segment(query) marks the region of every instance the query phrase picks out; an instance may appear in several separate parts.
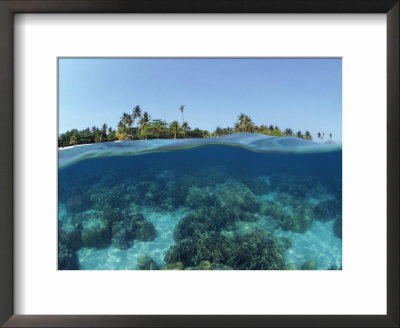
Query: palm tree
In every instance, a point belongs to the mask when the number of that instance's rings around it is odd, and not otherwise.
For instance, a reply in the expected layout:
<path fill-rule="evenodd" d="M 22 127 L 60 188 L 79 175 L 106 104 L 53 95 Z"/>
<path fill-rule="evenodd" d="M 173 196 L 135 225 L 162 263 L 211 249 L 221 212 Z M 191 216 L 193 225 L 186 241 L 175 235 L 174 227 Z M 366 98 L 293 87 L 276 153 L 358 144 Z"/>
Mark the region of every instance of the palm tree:
<path fill-rule="evenodd" d="M 219 126 L 217 126 L 214 132 L 214 134 L 218 137 L 223 135 L 223 129 Z"/>
<path fill-rule="evenodd" d="M 166 126 L 166 122 L 162 120 L 158 119 L 154 119 L 151 125 L 151 128 L 156 138 L 159 138 L 161 133 L 165 128 Z"/>
<path fill-rule="evenodd" d="M 134 120 L 132 121 L 139 120 L 142 118 L 142 114 L 140 106 L 139 107 L 138 105 L 133 108 L 132 118 Z M 139 125 L 139 122 L 138 123 Z"/>
<path fill-rule="evenodd" d="M 108 129 L 108 133 L 111 134 L 112 132 L 112 127 L 109 127 Z"/>
<path fill-rule="evenodd" d="M 130 133 L 132 136 L 132 130 L 133 120 L 131 115 L 128 115 L 126 121 L 129 128 Z"/>
<path fill-rule="evenodd" d="M 124 124 L 123 125 L 122 120 L 120 120 L 119 124 L 118 122 L 117 132 L 116 134 L 118 139 L 121 140 L 125 140 L 126 136 L 126 128 Z"/>
<path fill-rule="evenodd" d="M 254 132 L 256 128 L 255 124 L 250 120 L 250 121 L 247 126 L 246 130 L 248 131 L 246 132 Z"/>
<path fill-rule="evenodd" d="M 284 133 L 286 137 L 287 136 L 292 136 L 293 134 L 293 132 L 291 128 L 287 128 L 289 129 L 285 129 Z"/>
<path fill-rule="evenodd" d="M 126 127 L 129 128 L 129 129 L 131 133 L 131 127 L 133 123 L 133 121 L 132 116 L 127 113 L 124 112 L 122 117 L 121 118 L 120 122 Z"/>
<path fill-rule="evenodd" d="M 181 105 L 179 108 L 180 112 L 181 110 L 182 116 L 182 121 L 184 125 L 184 114 L 183 116 L 184 108 L 187 106 L 185 105 Z"/>
<path fill-rule="evenodd" d="M 332 139 L 332 135 L 333 136 L 331 132 L 329 135 L 330 139 Z"/>
<path fill-rule="evenodd" d="M 296 135 L 298 138 L 303 138 L 303 135 L 301 131 L 298 131 Z"/>
<path fill-rule="evenodd" d="M 170 124 L 170 128 L 172 132 L 174 135 L 174 139 L 176 139 L 177 135 L 177 134 L 179 131 L 180 127 L 178 121 L 174 121 Z"/>
<path fill-rule="evenodd" d="M 249 132 L 252 130 L 254 130 L 254 125 L 250 117 L 242 113 L 238 116 L 238 119 L 241 130 L 241 132 Z"/>
<path fill-rule="evenodd" d="M 239 122 L 236 122 L 234 125 L 234 129 L 235 133 L 239 133 L 240 131 L 240 126 Z"/>
<path fill-rule="evenodd" d="M 318 139 L 319 138 L 321 138 L 321 133 L 319 131 L 317 134 Z"/>
<path fill-rule="evenodd" d="M 274 129 L 273 125 L 271 124 L 269 127 L 269 128 L 272 132 Z"/>
<path fill-rule="evenodd" d="M 77 144 L 77 139 L 76 135 L 72 135 L 70 139 L 69 144 L 74 146 L 75 147 L 76 142 Z"/>
<path fill-rule="evenodd" d="M 143 116 L 140 120 L 140 128 L 143 132 L 149 125 L 151 120 L 151 116 L 146 112 L 144 112 Z M 145 138 L 147 141 L 147 135 L 146 133 Z"/>
<path fill-rule="evenodd" d="M 310 140 L 312 140 L 312 137 L 309 131 L 306 131 L 305 134 L 305 139 Z"/>
<path fill-rule="evenodd" d="M 94 141 L 95 139 L 95 143 L 99 143 L 102 142 L 102 135 L 101 133 L 97 133 L 95 136 Z"/>
<path fill-rule="evenodd" d="M 182 127 L 185 135 L 189 130 L 190 132 L 191 128 L 190 129 L 188 122 L 183 122 Z"/>
<path fill-rule="evenodd" d="M 237 119 L 238 119 L 239 124 L 240 128 L 240 132 L 243 132 L 244 128 L 245 128 L 246 116 L 244 113 L 240 113 Z"/>
<path fill-rule="evenodd" d="M 105 138 L 106 140 L 107 136 L 107 125 L 105 122 L 102 126 L 102 132 L 103 138 Z"/>

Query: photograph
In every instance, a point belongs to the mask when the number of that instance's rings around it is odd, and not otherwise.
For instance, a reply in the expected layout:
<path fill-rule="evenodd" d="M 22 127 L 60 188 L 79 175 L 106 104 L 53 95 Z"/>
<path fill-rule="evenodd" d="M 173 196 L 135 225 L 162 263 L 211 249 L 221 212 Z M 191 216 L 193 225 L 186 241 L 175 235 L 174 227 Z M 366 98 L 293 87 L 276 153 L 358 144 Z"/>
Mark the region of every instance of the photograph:
<path fill-rule="evenodd" d="M 57 81 L 58 95 L 58 243 L 55 247 L 58 257 L 58 270 L 342 270 L 342 58 L 192 57 L 157 58 L 59 57 Z"/>

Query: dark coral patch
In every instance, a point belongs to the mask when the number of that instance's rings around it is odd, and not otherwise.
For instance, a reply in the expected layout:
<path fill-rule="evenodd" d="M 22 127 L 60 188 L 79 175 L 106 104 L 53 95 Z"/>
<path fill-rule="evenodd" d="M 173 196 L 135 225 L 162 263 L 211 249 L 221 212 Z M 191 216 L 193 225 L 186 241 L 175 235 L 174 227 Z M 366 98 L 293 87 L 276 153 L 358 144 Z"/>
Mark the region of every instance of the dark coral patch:
<path fill-rule="evenodd" d="M 58 269 L 61 270 L 78 270 L 79 268 L 79 263 L 78 258 L 76 252 L 69 248 L 65 244 L 61 243 L 59 243 L 58 248 Z"/>
<path fill-rule="evenodd" d="M 217 267 L 221 265 L 238 270 L 275 270 L 284 268 L 284 260 L 280 246 L 267 234 L 259 230 L 257 230 L 250 234 L 242 236 L 227 237 L 218 233 L 209 233 L 199 234 L 191 238 L 181 240 L 178 244 L 171 247 L 167 252 L 165 256 L 165 262 L 168 263 L 182 262 L 185 267 L 197 267 L 201 262 L 206 261 L 210 262 L 212 267 Z"/>

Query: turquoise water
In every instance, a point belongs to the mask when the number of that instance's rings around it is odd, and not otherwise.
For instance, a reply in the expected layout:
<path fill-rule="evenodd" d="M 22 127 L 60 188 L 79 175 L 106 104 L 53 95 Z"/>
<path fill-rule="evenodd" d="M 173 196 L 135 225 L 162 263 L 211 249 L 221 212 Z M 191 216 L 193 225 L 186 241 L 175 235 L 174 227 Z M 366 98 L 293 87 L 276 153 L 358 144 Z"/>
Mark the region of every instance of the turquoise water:
<path fill-rule="evenodd" d="M 154 140 L 129 141 L 88 145 L 59 150 L 59 183 L 58 248 L 59 270 L 144 270 L 167 269 L 208 270 L 337 270 L 342 268 L 342 241 L 341 237 L 342 213 L 342 154 L 340 145 L 323 145 L 296 138 L 277 138 L 254 134 L 242 134 L 212 139 Z"/>

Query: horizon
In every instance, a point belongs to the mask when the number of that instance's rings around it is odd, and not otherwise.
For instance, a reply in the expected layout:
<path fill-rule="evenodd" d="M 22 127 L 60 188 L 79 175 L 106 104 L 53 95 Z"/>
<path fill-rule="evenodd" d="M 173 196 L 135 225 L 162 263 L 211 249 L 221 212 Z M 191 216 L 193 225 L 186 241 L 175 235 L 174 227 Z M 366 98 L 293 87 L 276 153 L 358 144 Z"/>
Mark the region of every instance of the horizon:
<path fill-rule="evenodd" d="M 325 133 L 325 140 L 331 132 L 333 141 L 342 142 L 342 67 L 340 58 L 304 58 L 300 59 L 252 58 L 158 58 L 149 59 L 127 58 L 59 58 L 59 131 L 59 135 L 73 129 L 82 130 L 94 126 L 101 127 L 104 123 L 115 130 L 123 112 L 130 114 L 137 104 L 154 119 L 160 119 L 170 123 L 175 120 L 182 124 L 182 117 L 179 107 L 185 104 L 184 117 L 192 129 L 197 128 L 213 132 L 217 126 L 224 128 L 228 126 L 232 127 L 240 113 L 244 113 L 250 117 L 256 125 L 278 126 L 281 131 L 290 128 L 295 132 L 308 130 L 316 141 L 318 132 Z"/>

